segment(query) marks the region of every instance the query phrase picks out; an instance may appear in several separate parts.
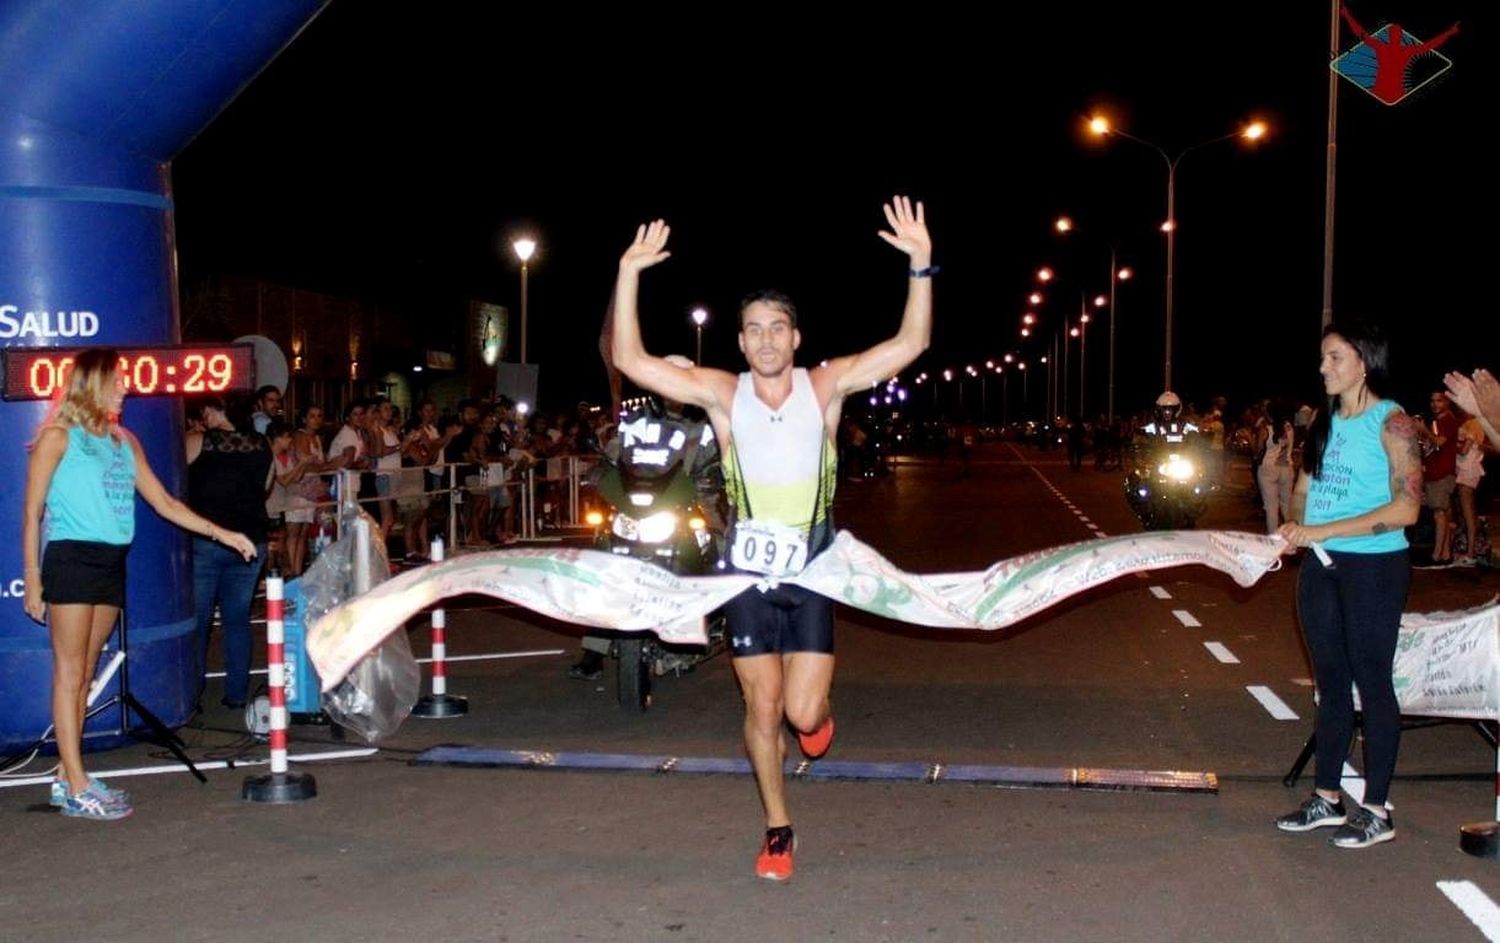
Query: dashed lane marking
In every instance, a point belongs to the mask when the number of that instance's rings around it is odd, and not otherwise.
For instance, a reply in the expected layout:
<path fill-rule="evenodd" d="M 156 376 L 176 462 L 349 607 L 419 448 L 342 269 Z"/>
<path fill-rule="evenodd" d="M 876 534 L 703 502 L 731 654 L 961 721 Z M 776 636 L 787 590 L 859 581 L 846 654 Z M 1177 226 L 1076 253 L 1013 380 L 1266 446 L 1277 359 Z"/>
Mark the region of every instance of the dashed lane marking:
<path fill-rule="evenodd" d="M 1216 641 L 1209 641 L 1203 643 L 1210 653 L 1220 662 L 1226 664 L 1239 664 L 1240 660 L 1225 646 L 1221 643 Z"/>
<path fill-rule="evenodd" d="M 1437 881 L 1436 886 L 1476 927 L 1491 943 L 1500 943 L 1500 907 L 1473 882 L 1465 880 L 1461 881 Z"/>
<path fill-rule="evenodd" d="M 1288 721 L 1300 719 L 1297 713 L 1276 695 L 1269 687 L 1262 685 L 1250 685 L 1245 688 L 1271 715 L 1276 720 Z"/>

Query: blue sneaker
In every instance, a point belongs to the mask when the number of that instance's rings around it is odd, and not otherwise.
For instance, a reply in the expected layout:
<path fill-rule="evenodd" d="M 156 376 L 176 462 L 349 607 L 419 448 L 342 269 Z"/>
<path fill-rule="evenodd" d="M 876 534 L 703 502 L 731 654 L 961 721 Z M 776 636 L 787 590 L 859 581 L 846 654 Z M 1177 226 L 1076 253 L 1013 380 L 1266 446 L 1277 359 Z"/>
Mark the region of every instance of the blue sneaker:
<path fill-rule="evenodd" d="M 124 790 L 113 789 L 97 778 L 91 777 L 87 789 L 93 790 L 109 798 L 128 804 L 128 795 Z M 64 805 L 69 792 L 66 780 L 62 779 L 54 779 L 51 785 L 49 804 L 53 807 L 60 808 Z"/>
<path fill-rule="evenodd" d="M 121 819 L 133 814 L 133 809 L 127 800 L 120 797 L 118 793 L 104 793 L 96 789 L 92 782 L 82 793 L 66 795 L 64 802 L 60 809 L 62 815 L 70 817 L 80 817 L 103 821 L 108 821 Z"/>

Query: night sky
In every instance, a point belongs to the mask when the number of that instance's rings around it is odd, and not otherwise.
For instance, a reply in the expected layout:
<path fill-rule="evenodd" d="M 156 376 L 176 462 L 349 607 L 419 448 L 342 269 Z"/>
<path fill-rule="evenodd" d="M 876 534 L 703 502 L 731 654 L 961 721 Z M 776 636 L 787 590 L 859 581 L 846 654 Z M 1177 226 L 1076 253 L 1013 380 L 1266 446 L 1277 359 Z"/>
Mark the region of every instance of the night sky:
<path fill-rule="evenodd" d="M 709 307 L 705 362 L 739 370 L 733 327 L 737 298 L 754 288 L 779 287 L 799 301 L 804 363 L 860 349 L 896 331 L 905 292 L 903 257 L 876 237 L 882 201 L 903 192 L 925 201 L 939 264 L 934 347 L 918 366 L 938 370 L 1013 351 L 1035 358 L 1016 333 L 1037 265 L 1055 265 L 1063 282 L 1040 311 L 1045 327 L 1077 311 L 1079 291 L 1107 291 L 1109 244 L 1139 275 L 1119 292 L 1120 408 L 1144 406 L 1161 388 L 1166 175 L 1160 155 L 1124 140 L 1098 145 L 1083 133 L 1083 116 L 1103 104 L 1126 130 L 1174 152 L 1262 117 L 1273 130 L 1253 151 L 1228 142 L 1187 155 L 1178 173 L 1176 385 L 1187 398 L 1315 395 L 1322 266 L 1329 7 L 1312 0 L 1207 5 L 1055 3 L 1029 14 L 929 5 L 823 13 L 814 6 L 695 7 L 682 14 L 630 17 L 456 3 L 333 3 L 173 164 L 184 284 L 211 273 L 258 277 L 457 320 L 468 297 L 519 307 L 519 273 L 508 240 L 525 228 L 541 242 L 530 272 L 530 359 L 543 365 L 543 399 L 603 397 L 604 379 L 593 344 L 619 256 L 640 221 L 661 215 L 673 225 L 672 260 L 645 275 L 643 317 L 648 348 L 692 355 L 691 307 Z M 1444 48 L 1453 70 L 1394 108 L 1341 81 L 1335 311 L 1379 320 L 1395 339 L 1396 396 L 1415 408 L 1445 368 L 1500 367 L 1491 271 L 1494 152 L 1489 137 L 1493 17 L 1474 0 L 1362 0 L 1350 7 L 1369 30 L 1393 20 L 1425 39 L 1462 20 L 1462 32 Z M 1101 321 L 1089 336 L 1090 403 L 1102 407 L 1107 336 Z M 1074 217 L 1079 231 L 1065 244 L 1049 228 L 1059 212 Z"/>

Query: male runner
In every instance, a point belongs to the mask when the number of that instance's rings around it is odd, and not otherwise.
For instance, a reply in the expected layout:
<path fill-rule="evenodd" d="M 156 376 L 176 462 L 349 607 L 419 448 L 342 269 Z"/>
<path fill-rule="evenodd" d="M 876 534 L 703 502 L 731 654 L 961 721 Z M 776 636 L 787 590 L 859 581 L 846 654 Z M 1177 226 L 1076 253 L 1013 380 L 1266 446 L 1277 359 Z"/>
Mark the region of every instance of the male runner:
<path fill-rule="evenodd" d="M 800 341 L 795 308 L 786 295 L 767 291 L 748 296 L 741 306 L 739 344 L 751 369 L 738 375 L 703 367 L 681 368 L 644 351 L 636 306 L 640 272 L 666 259 L 669 228 L 661 219 L 642 226 L 620 260 L 614 305 L 613 358 L 620 371 L 643 389 L 705 409 L 724 450 L 724 472 L 731 503 L 730 562 L 735 570 L 766 575 L 767 580 L 726 605 L 735 669 L 746 703 L 745 740 L 766 814 L 767 832 L 755 865 L 758 877 L 781 881 L 792 876 L 795 842 L 784 795 L 782 719 L 796 730 L 803 753 L 813 760 L 828 751 L 835 730 L 828 699 L 834 666 L 832 600 L 775 580 L 797 573 L 833 540 L 831 509 L 836 479 L 836 437 L 844 398 L 898 374 L 929 346 L 931 330 L 931 246 L 922 204 L 899 196 L 883 208 L 891 230 L 878 235 L 909 257 L 908 295 L 900 329 L 894 337 L 856 355 L 832 359 L 811 371 L 792 366 Z"/>

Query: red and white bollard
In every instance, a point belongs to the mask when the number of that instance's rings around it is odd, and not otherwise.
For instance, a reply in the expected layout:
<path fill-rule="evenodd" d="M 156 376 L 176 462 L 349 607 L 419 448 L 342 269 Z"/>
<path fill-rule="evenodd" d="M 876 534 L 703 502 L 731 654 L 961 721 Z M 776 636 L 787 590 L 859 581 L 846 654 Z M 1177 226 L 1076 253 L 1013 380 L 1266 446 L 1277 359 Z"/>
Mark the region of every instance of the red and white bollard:
<path fill-rule="evenodd" d="M 432 694 L 420 697 L 411 712 L 411 716 L 429 719 L 437 719 L 467 715 L 468 710 L 467 698 L 447 694 L 446 684 L 446 613 L 444 608 L 435 608 L 431 614 L 431 638 Z M 435 564 L 444 560 L 444 545 L 441 538 L 433 538 L 430 548 L 430 560 Z"/>
<path fill-rule="evenodd" d="M 246 778 L 242 790 L 242 799 L 261 802 L 285 803 L 309 799 L 316 796 L 316 784 L 313 775 L 288 773 L 287 744 L 288 714 L 285 695 L 284 610 L 284 583 L 279 570 L 271 568 L 266 577 L 266 611 L 270 716 L 269 740 L 271 772 L 267 775 Z"/>

